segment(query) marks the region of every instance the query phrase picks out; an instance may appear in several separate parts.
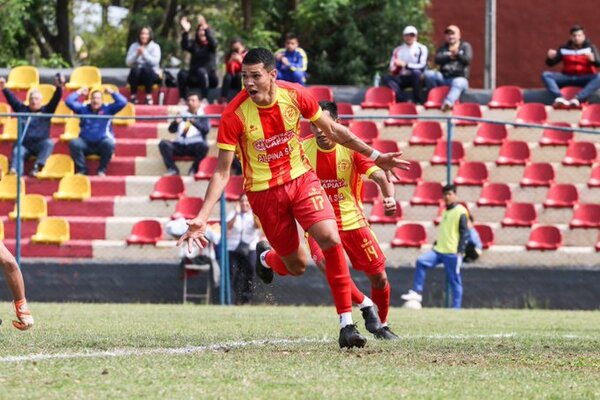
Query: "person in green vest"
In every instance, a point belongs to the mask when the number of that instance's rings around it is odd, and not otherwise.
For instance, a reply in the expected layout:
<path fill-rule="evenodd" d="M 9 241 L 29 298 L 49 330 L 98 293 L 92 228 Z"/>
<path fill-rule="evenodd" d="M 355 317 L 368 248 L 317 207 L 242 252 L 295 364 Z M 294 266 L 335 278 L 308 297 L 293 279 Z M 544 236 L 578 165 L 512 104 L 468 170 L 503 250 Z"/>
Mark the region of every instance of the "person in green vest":
<path fill-rule="evenodd" d="M 443 195 L 446 208 L 443 212 L 436 241 L 433 245 L 433 249 L 417 258 L 413 287 L 409 292 L 401 296 L 402 300 L 421 302 L 427 269 L 434 268 L 443 263 L 452 293 L 452 307 L 457 309 L 461 308 L 463 291 L 460 270 L 468 237 L 468 210 L 462 205 L 457 203 L 456 187 L 450 184 L 443 187 Z"/>

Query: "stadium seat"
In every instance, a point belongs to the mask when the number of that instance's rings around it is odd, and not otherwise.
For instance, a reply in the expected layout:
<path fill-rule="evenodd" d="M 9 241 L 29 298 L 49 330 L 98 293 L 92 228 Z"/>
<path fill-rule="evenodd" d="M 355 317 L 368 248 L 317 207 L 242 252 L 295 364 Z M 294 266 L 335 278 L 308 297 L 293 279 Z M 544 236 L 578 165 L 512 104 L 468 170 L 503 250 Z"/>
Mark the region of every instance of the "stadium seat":
<path fill-rule="evenodd" d="M 494 234 L 493 230 L 489 225 L 483 224 L 474 224 L 474 227 L 477 231 L 480 237 L 482 244 L 483 249 L 487 249 L 494 244 Z"/>
<path fill-rule="evenodd" d="M 600 252 L 600 233 L 598 236 L 598 240 L 595 247 L 597 252 Z M 3 238 L 4 234 L 3 233 L 3 229 L 4 228 L 0 227 L 1 233 L 1 237 Z M 4 240 L 3 239 L 0 239 L 0 240 Z"/>
<path fill-rule="evenodd" d="M 488 181 L 489 177 L 488 171 L 485 162 L 470 161 L 472 162 L 462 162 L 458 170 L 456 178 L 454 179 L 454 183 L 458 185 L 480 186 L 484 184 Z"/>
<path fill-rule="evenodd" d="M 44 196 L 37 194 L 27 194 L 21 198 L 21 204 L 20 217 L 25 220 L 38 220 L 47 216 L 48 210 L 46 199 Z M 17 219 L 17 208 L 15 203 L 14 210 L 9 213 L 9 219 Z"/>
<path fill-rule="evenodd" d="M 107 88 L 108 89 L 112 90 L 113 92 L 120 93 L 119 89 L 116 85 L 112 84 L 108 84 L 104 83 L 106 84 L 102 84 L 98 87 L 97 85 L 94 89 L 99 89 L 102 91 L 103 103 L 110 104 L 114 102 L 114 99 L 112 95 L 105 92 Z M 91 91 L 89 94 L 88 100 L 91 100 Z"/>
<path fill-rule="evenodd" d="M 384 207 L 382 199 L 377 199 L 374 203 L 368 220 L 370 224 L 395 224 L 402 219 L 402 209 L 400 204 L 397 200 L 396 205 L 396 214 L 393 216 L 386 216 L 384 212 Z"/>
<path fill-rule="evenodd" d="M 39 84 L 31 87 L 27 92 L 24 102 L 25 105 L 29 105 L 29 98 L 32 91 L 36 89 L 41 93 L 42 97 L 42 104 L 45 105 L 49 103 L 56 90 L 56 86 L 49 84 Z"/>
<path fill-rule="evenodd" d="M 47 217 L 39 222 L 36 232 L 31 238 L 32 243 L 47 243 L 59 245 L 69 240 L 70 240 L 70 228 L 69 223 L 65 218 L 57 217 Z"/>
<path fill-rule="evenodd" d="M 125 107 L 114 116 L 117 117 L 131 117 L 126 119 L 113 119 L 112 121 L 113 125 L 120 126 L 130 126 L 134 125 L 136 121 L 135 118 L 136 114 L 135 109 L 135 105 L 131 103 L 127 103 Z"/>
<path fill-rule="evenodd" d="M 142 245 L 147 244 L 157 245 L 155 244 L 162 239 L 163 235 L 163 229 L 161 223 L 155 220 L 143 220 L 138 222 L 133 226 L 131 234 L 127 240 L 127 245 L 138 244 Z"/>
<path fill-rule="evenodd" d="M 583 109 L 580 121 L 578 126 L 586 128 L 596 127 L 600 127 L 600 104 L 590 104 Z"/>
<path fill-rule="evenodd" d="M 153 191 L 150 195 L 150 200 L 166 200 L 179 199 L 185 195 L 185 186 L 183 180 L 180 176 L 162 176 L 156 183 Z"/>
<path fill-rule="evenodd" d="M 213 156 L 206 156 L 200 163 L 198 167 L 198 172 L 194 176 L 194 180 L 210 180 L 212 177 L 216 168 L 218 161 L 217 157 Z"/>
<path fill-rule="evenodd" d="M 410 223 L 399 226 L 396 231 L 393 239 L 391 243 L 391 248 L 400 247 L 412 247 L 419 248 L 423 245 L 427 243 L 427 235 L 426 230 L 424 226 L 418 223 Z"/>
<path fill-rule="evenodd" d="M 465 117 L 482 118 L 482 114 L 481 109 L 479 104 L 475 103 L 462 103 L 454 105 L 452 112 L 452 116 L 457 117 Z M 457 126 L 475 126 L 479 123 L 476 121 L 462 120 L 453 120 Z"/>
<path fill-rule="evenodd" d="M 67 107 L 64 101 L 60 101 L 55 111 L 55 115 L 73 115 L 73 111 Z M 52 117 L 51 122 L 53 124 L 65 124 L 67 120 L 66 118 L 62 117 Z"/>
<path fill-rule="evenodd" d="M 442 185 L 438 182 L 419 182 L 415 188 L 413 195 L 410 201 L 411 205 L 437 205 L 441 202 L 443 197 L 442 190 Z"/>
<path fill-rule="evenodd" d="M 519 106 L 517 111 L 516 122 L 521 123 L 544 124 L 547 120 L 547 113 L 544 104 L 540 103 L 526 103 Z"/>
<path fill-rule="evenodd" d="M 394 177 L 392 178 L 394 183 L 403 184 L 416 184 L 421 181 L 422 173 L 422 169 L 419 161 L 409 160 L 410 163 L 409 170 L 404 170 L 396 168 L 395 167 L 394 171 L 398 178 Z"/>
<path fill-rule="evenodd" d="M 394 140 L 384 139 L 374 139 L 371 144 L 371 147 L 381 152 L 382 153 L 397 152 L 401 151 L 398 145 L 398 142 Z"/>
<path fill-rule="evenodd" d="M 5 122 L 3 126 L 3 130 L 0 136 L 0 141 L 16 141 L 18 136 L 18 118 L 8 118 Z"/>
<path fill-rule="evenodd" d="M 333 92 L 330 87 L 326 86 L 321 86 L 315 85 L 317 86 L 313 86 L 307 87 L 307 91 L 317 100 L 317 102 L 323 101 L 327 101 L 334 102 L 334 97 Z"/>
<path fill-rule="evenodd" d="M 372 204 L 380 197 L 380 193 L 378 185 L 373 181 L 369 180 L 365 180 L 363 183 L 361 197 L 363 203 L 367 203 Z"/>
<path fill-rule="evenodd" d="M 301 140 L 308 139 L 314 136 L 310 128 L 310 121 L 306 120 L 301 120 L 300 123 L 300 138 Z"/>
<path fill-rule="evenodd" d="M 527 250 L 557 250 L 562 244 L 562 235 L 560 231 L 557 227 L 549 225 L 545 225 L 543 226 L 538 226 L 533 229 L 530 234 L 529 239 L 526 245 Z"/>
<path fill-rule="evenodd" d="M 559 184 L 555 184 L 551 186 L 548 192 L 545 200 L 543 204 L 545 208 L 571 208 L 575 206 L 579 200 L 579 196 L 577 188 L 574 184 L 566 183 Z"/>
<path fill-rule="evenodd" d="M 537 214 L 533 203 L 528 203 L 510 202 L 507 206 L 504 217 L 501 222 L 502 226 L 521 227 L 529 227 L 536 223 L 537 219 Z"/>
<path fill-rule="evenodd" d="M 15 200 L 17 192 L 17 176 L 13 174 L 14 175 L 4 175 L 0 181 L 0 200 Z M 25 182 L 22 176 L 21 181 L 20 187 L 22 196 L 25 195 Z"/>
<path fill-rule="evenodd" d="M 47 159 L 46 163 L 40 172 L 35 176 L 39 179 L 60 179 L 68 175 L 73 175 L 75 171 L 74 163 L 70 155 L 62 154 L 53 154 Z"/>
<path fill-rule="evenodd" d="M 499 86 L 493 92 L 491 101 L 487 104 L 490 109 L 515 109 L 520 106 L 523 102 L 523 94 L 521 88 L 517 86 Z"/>
<path fill-rule="evenodd" d="M 57 200 L 85 200 L 91 198 L 91 186 L 90 177 L 83 175 L 67 175 L 60 180 L 57 191 L 53 194 L 53 198 Z"/>
<path fill-rule="evenodd" d="M 68 142 L 79 137 L 80 129 L 80 122 L 79 118 L 66 118 L 65 126 L 64 131 L 60 136 L 60 141 L 64 142 Z"/>
<path fill-rule="evenodd" d="M 508 135 L 508 132 L 505 125 L 487 123 L 483 123 L 478 127 L 474 141 L 474 145 L 501 145 Z"/>
<path fill-rule="evenodd" d="M 9 161 L 7 156 L 3 154 L 0 154 L 0 166 L 2 173 L 0 176 L 0 180 L 9 170 Z"/>
<path fill-rule="evenodd" d="M 588 166 L 594 164 L 598 158 L 597 150 L 595 144 L 590 142 L 581 142 L 571 141 L 567 149 L 566 154 L 562 162 L 563 165 L 576 166 Z"/>
<path fill-rule="evenodd" d="M 520 182 L 521 187 L 538 187 L 542 186 L 546 187 L 550 186 L 554 183 L 555 175 L 554 169 L 551 163 L 544 162 L 538 162 L 527 165 L 524 171 L 523 177 Z"/>
<path fill-rule="evenodd" d="M 371 121 L 354 121 L 350 123 L 349 128 L 353 133 L 364 141 L 368 144 L 371 144 L 373 140 L 379 138 L 379 131 L 377 126 L 375 122 Z"/>
<path fill-rule="evenodd" d="M 175 212 L 171 215 L 171 219 L 176 219 L 181 218 L 190 219 L 195 218 L 198 214 L 204 202 L 202 198 L 198 197 L 182 197 L 176 205 Z"/>
<path fill-rule="evenodd" d="M 389 106 L 388 113 L 390 116 L 405 115 L 418 115 L 417 109 L 414 103 L 404 102 L 402 103 L 396 103 Z M 409 126 L 416 122 L 416 119 L 399 119 L 389 118 L 384 121 L 384 126 Z"/>
<path fill-rule="evenodd" d="M 231 201 L 238 201 L 241 195 L 244 193 L 243 178 L 242 176 L 231 176 L 227 185 L 225 189 L 225 196 L 226 200 Z"/>
<path fill-rule="evenodd" d="M 10 70 L 6 84 L 6 88 L 11 89 L 17 89 L 26 90 L 31 87 L 39 84 L 39 73 L 36 67 L 30 66 L 18 66 Z"/>
<path fill-rule="evenodd" d="M 11 112 L 11 107 L 6 103 L 4 103 L 0 102 L 0 114 L 10 114 Z M 0 116 L 0 124 L 3 125 L 10 119 L 10 116 Z"/>
<path fill-rule="evenodd" d="M 388 109 L 390 105 L 395 103 L 395 93 L 390 87 L 369 87 L 366 92 L 364 100 L 361 104 L 362 109 Z"/>
<path fill-rule="evenodd" d="M 354 112 L 352 106 L 352 104 L 348 103 L 337 103 L 338 109 L 338 117 L 345 116 L 354 116 Z M 340 118 L 341 123 L 347 127 L 352 120 L 352 118 Z"/>
<path fill-rule="evenodd" d="M 479 200 L 477 202 L 478 206 L 498 206 L 505 207 L 510 200 L 512 196 L 510 188 L 507 184 L 503 183 L 488 183 L 483 186 L 480 196 Z"/>
<path fill-rule="evenodd" d="M 507 140 L 503 142 L 499 152 L 499 156 L 495 163 L 498 165 L 524 165 L 528 163 L 531 155 L 529 147 L 527 142 L 521 141 L 513 141 Z"/>
<path fill-rule="evenodd" d="M 545 128 L 543 132 L 540 142 L 540 146 L 566 146 L 572 141 L 574 136 L 573 132 L 557 130 L 550 128 Z M 551 122 L 550 125 L 561 127 L 571 127 L 570 123 L 564 122 Z"/>
<path fill-rule="evenodd" d="M 588 187 L 600 187 L 600 164 L 592 169 L 590 177 L 588 181 Z"/>
<path fill-rule="evenodd" d="M 424 104 L 424 109 L 440 109 L 444 100 L 447 95 L 449 91 L 449 86 L 439 86 L 430 90 L 426 101 Z M 457 102 L 455 105 L 459 103 Z"/>
<path fill-rule="evenodd" d="M 204 106 L 204 114 L 207 115 L 221 115 L 225 109 L 226 105 L 224 104 L 208 104 Z M 212 118 L 211 117 L 210 122 L 211 127 L 218 127 L 220 123 L 220 118 Z"/>
<path fill-rule="evenodd" d="M 583 87 L 571 86 L 567 86 L 560 89 L 561 97 L 565 98 L 566 100 L 570 100 L 575 97 L 575 95 L 581 91 Z M 579 106 L 575 106 L 568 104 L 554 103 L 553 106 L 556 109 L 582 109 L 581 103 Z"/>
<path fill-rule="evenodd" d="M 419 121 L 414 124 L 409 143 L 412 145 L 433 145 L 443 138 L 443 131 L 442 127 L 440 123 L 436 121 Z"/>
<path fill-rule="evenodd" d="M 447 141 L 443 140 L 438 141 L 436 146 L 431 160 L 431 164 L 434 165 L 446 164 L 448 160 L 447 157 Z M 459 164 L 463 159 L 465 155 L 464 149 L 462 143 L 458 141 L 452 141 L 451 146 L 451 164 Z"/>
<path fill-rule="evenodd" d="M 82 66 L 74 69 L 72 72 L 68 83 L 66 83 L 66 88 L 73 90 L 77 90 L 83 87 L 88 87 L 88 88 L 101 85 L 101 74 L 100 70 L 96 67 L 92 66 Z"/>
<path fill-rule="evenodd" d="M 574 207 L 574 212 L 571 220 L 569 224 L 570 228 L 600 228 L 600 204 L 593 204 L 589 203 L 585 204 L 580 203 Z"/>

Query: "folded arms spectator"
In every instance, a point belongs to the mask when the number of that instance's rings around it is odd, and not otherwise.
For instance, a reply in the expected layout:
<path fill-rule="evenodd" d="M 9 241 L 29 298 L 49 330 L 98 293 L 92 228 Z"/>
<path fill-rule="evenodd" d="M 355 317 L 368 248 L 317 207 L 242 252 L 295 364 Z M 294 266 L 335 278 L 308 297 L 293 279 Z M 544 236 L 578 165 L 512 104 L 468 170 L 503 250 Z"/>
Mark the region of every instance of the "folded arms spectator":
<path fill-rule="evenodd" d="M 131 44 L 128 50 L 126 58 L 126 63 L 131 69 L 128 78 L 128 83 L 130 87 L 131 94 L 130 101 L 137 105 L 137 91 L 139 86 L 144 86 L 146 95 L 146 104 L 152 104 L 152 86 L 160 81 L 159 75 L 160 71 L 161 50 L 159 45 L 153 41 L 153 35 L 151 27 L 142 27 L 138 34 L 138 41 Z"/>

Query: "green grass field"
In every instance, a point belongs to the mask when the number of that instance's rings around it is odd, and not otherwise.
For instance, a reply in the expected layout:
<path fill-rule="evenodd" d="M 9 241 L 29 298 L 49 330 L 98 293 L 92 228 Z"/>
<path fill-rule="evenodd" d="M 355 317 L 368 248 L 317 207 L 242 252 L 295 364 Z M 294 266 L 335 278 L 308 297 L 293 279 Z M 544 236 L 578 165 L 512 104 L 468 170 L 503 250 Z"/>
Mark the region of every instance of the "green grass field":
<path fill-rule="evenodd" d="M 600 398 L 600 312 L 473 310 L 454 311 L 435 309 L 416 311 L 392 309 L 390 321 L 402 340 L 393 342 L 369 340 L 366 348 L 340 351 L 337 344 L 338 327 L 333 307 L 212 307 L 188 305 L 31 304 L 38 325 L 30 332 L 19 332 L 10 326 L 9 304 L 0 303 L 4 323 L 0 328 L 0 399 L 38 398 L 49 399 L 86 398 L 158 399 L 223 398 L 313 399 L 354 398 L 362 399 L 407 398 L 503 399 L 508 398 Z"/>

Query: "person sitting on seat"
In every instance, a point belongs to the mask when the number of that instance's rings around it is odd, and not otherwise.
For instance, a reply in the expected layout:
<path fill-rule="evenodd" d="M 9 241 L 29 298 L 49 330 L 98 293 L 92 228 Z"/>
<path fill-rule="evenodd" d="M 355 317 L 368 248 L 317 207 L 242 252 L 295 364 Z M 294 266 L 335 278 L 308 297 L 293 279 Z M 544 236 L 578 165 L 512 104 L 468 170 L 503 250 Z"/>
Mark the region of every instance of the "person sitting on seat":
<path fill-rule="evenodd" d="M 225 58 L 225 73 L 222 84 L 221 92 L 220 103 L 227 103 L 229 96 L 229 92 L 233 90 L 237 94 L 242 89 L 241 70 L 243 58 L 247 52 L 243 42 L 241 39 L 235 39 L 231 41 L 229 54 Z"/>
<path fill-rule="evenodd" d="M 299 45 L 298 37 L 294 33 L 289 33 L 286 35 L 285 48 L 279 49 L 275 54 L 276 59 L 277 79 L 301 84 L 305 86 L 307 65 L 308 62 L 306 53 Z"/>
<path fill-rule="evenodd" d="M 153 35 L 151 27 L 145 26 L 140 29 L 138 35 L 138 40 L 130 45 L 126 58 L 126 63 L 131 69 L 127 81 L 130 87 L 130 101 L 134 104 L 138 104 L 137 95 L 138 86 L 144 86 L 146 95 L 146 104 L 153 105 L 152 92 L 152 86 L 160 81 L 159 75 L 160 71 L 161 49 L 159 45 L 153 41 Z"/>

